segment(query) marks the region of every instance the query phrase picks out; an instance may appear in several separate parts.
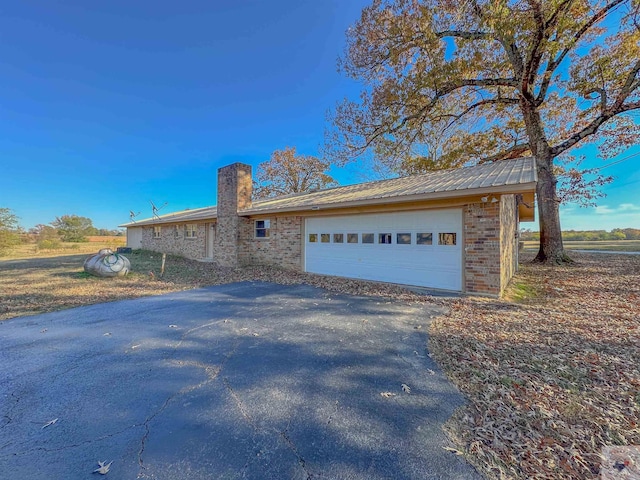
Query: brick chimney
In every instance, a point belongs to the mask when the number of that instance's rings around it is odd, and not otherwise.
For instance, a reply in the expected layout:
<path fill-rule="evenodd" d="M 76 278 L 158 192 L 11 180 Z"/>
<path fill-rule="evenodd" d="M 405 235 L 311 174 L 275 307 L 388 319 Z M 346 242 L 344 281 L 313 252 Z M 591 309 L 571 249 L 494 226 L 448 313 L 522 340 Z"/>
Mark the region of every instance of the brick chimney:
<path fill-rule="evenodd" d="M 229 267 L 238 267 L 238 257 L 240 230 L 242 223 L 248 221 L 238 216 L 238 211 L 251 206 L 252 186 L 252 169 L 250 165 L 235 163 L 218 169 L 217 217 L 216 238 L 214 253 L 214 257 L 219 265 Z"/>

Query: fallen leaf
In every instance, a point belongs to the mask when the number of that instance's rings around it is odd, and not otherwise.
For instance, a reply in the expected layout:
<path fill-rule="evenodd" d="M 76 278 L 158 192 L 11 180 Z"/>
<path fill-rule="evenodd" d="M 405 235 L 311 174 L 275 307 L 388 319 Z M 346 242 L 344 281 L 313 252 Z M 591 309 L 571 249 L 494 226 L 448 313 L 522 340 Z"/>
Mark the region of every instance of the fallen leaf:
<path fill-rule="evenodd" d="M 52 419 L 54 420 L 49 421 L 43 425 L 42 429 L 46 428 L 47 427 L 56 424 L 58 420 L 58 418 Z"/>
<path fill-rule="evenodd" d="M 113 462 L 114 461 L 112 461 L 107 464 L 106 461 L 98 461 L 99 468 L 93 471 L 92 473 L 98 473 L 102 475 L 106 475 L 109 471 L 110 467 Z"/>
<path fill-rule="evenodd" d="M 453 453 L 459 456 L 463 455 L 463 452 L 454 448 L 448 447 L 441 447 L 445 450 Z"/>
<path fill-rule="evenodd" d="M 167 327 L 171 328 L 178 328 L 178 326 L 174 324 L 172 324 Z"/>
<path fill-rule="evenodd" d="M 395 396 L 396 396 L 396 394 L 391 392 L 381 392 L 380 395 L 385 398 L 389 398 Z"/>
<path fill-rule="evenodd" d="M 410 394 L 411 392 L 411 388 L 407 385 L 403 383 L 401 386 L 402 389 L 404 393 Z"/>

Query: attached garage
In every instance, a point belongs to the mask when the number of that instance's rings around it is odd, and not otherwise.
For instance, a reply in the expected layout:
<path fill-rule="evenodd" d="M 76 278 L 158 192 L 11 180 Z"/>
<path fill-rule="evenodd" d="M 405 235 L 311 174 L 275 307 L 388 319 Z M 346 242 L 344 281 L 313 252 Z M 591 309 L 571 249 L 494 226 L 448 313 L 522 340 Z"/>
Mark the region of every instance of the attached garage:
<path fill-rule="evenodd" d="M 465 168 L 430 172 L 423 174 L 266 198 L 252 198 L 251 165 L 236 163 L 218 170 L 218 206 L 180 211 L 127 224 L 128 245 L 210 261 L 224 267 L 274 265 L 285 269 L 473 294 L 500 296 L 518 267 L 518 234 L 521 221 L 533 221 L 537 172 L 535 159 L 529 157 L 503 160 Z"/>
<path fill-rule="evenodd" d="M 441 209 L 388 213 L 365 214 L 307 218 L 305 222 L 305 271 L 315 273 L 456 291 L 462 291 L 462 231 L 463 217 L 461 209 Z"/>

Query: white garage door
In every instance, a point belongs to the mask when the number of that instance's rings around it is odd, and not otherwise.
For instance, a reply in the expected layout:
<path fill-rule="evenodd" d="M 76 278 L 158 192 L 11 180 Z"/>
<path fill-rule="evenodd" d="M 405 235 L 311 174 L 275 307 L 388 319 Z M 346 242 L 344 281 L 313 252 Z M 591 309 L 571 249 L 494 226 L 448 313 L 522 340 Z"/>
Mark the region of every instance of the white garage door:
<path fill-rule="evenodd" d="M 316 273 L 457 291 L 461 291 L 462 279 L 462 213 L 460 209 L 422 211 L 307 218 L 305 228 L 305 271 Z"/>

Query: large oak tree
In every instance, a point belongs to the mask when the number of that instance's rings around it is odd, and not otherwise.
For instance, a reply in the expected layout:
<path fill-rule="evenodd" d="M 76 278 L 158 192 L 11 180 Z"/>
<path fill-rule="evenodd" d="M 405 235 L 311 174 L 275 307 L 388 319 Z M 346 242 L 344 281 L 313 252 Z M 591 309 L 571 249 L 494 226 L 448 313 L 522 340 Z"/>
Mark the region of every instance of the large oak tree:
<path fill-rule="evenodd" d="M 306 192 L 336 186 L 336 181 L 326 172 L 330 167 L 330 163 L 313 156 L 296 154 L 296 147 L 287 147 L 283 150 L 277 150 L 273 152 L 269 161 L 259 164 L 254 187 L 254 194 L 255 198 L 271 197 L 281 195 Z"/>
<path fill-rule="evenodd" d="M 583 184 L 579 169 L 567 165 L 574 147 L 595 142 L 603 159 L 617 154 L 640 137 L 636 114 L 640 106 L 640 2 L 636 0 L 460 0 L 377 0 L 363 11 L 360 20 L 348 31 L 346 52 L 341 62 L 344 72 L 366 85 L 359 101 L 344 100 L 333 114 L 334 127 L 329 133 L 328 151 L 338 161 L 347 161 L 371 149 L 380 159 L 397 159 L 410 166 L 425 159 L 430 167 L 447 168 L 526 155 L 535 156 L 539 181 L 537 195 L 541 240 L 537 261 L 567 261 L 563 248 L 559 214 L 558 171 L 571 172 Z M 443 132 L 434 152 L 433 132 Z"/>

